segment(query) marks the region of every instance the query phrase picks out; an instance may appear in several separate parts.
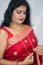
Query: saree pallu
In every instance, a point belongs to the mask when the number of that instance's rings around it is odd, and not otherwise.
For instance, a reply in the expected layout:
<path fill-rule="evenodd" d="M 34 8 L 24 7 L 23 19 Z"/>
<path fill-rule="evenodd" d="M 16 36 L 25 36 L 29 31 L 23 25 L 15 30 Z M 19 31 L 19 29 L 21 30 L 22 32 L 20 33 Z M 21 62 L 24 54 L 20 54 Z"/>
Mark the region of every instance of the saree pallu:
<path fill-rule="evenodd" d="M 33 29 L 29 26 L 26 25 L 26 29 L 24 31 L 24 29 L 18 34 L 14 36 L 6 27 L 0 28 L 3 30 L 7 32 L 8 33 L 7 46 L 5 52 L 3 56 L 4 59 L 14 61 L 18 61 L 16 62 L 22 61 L 29 55 L 32 53 L 35 53 L 33 54 L 34 58 L 34 63 L 31 65 L 41 65 L 42 62 L 43 64 L 43 62 L 42 58 L 43 60 L 42 56 L 37 55 L 36 52 L 33 51 L 33 48 L 35 48 L 39 45 L 38 44 L 37 45 L 38 41 L 36 37 L 33 32 Z"/>

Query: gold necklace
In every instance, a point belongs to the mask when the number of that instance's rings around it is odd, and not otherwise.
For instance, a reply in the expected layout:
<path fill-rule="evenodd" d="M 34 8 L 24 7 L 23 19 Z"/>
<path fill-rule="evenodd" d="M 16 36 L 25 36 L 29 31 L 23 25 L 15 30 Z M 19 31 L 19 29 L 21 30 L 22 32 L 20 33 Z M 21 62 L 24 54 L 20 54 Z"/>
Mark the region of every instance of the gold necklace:
<path fill-rule="evenodd" d="M 14 30 L 21 30 L 25 28 L 25 25 L 18 25 L 11 23 L 10 22 L 10 27 Z"/>

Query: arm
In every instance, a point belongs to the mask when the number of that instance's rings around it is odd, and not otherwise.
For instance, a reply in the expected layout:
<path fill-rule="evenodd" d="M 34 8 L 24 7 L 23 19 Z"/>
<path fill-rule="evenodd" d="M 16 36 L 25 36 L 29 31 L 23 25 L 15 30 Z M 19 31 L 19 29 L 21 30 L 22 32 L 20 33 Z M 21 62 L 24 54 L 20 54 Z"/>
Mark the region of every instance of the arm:
<path fill-rule="evenodd" d="M 3 59 L 3 55 L 5 51 L 7 43 L 8 34 L 3 30 L 0 30 L 0 65 L 11 65 L 9 64 L 13 65 L 17 65 L 17 62 L 13 61 L 5 60 Z"/>
<path fill-rule="evenodd" d="M 0 65 L 17 65 L 17 62 L 15 61 L 3 60 L 5 59 L 0 58 Z"/>
<path fill-rule="evenodd" d="M 19 62 L 18 61 L 18 65 L 29 65 L 33 64 L 34 60 L 33 53 L 32 53 L 23 60 L 25 61 Z"/>

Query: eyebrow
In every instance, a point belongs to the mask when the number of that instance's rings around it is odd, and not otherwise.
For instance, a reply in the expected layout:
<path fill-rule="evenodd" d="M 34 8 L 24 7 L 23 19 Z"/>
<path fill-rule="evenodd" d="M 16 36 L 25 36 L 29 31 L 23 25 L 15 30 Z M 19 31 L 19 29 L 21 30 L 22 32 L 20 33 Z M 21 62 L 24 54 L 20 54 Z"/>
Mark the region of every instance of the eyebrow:
<path fill-rule="evenodd" d="M 22 13 L 22 10 L 15 10 L 17 11 L 21 11 Z M 24 12 L 26 12 L 25 10 Z"/>

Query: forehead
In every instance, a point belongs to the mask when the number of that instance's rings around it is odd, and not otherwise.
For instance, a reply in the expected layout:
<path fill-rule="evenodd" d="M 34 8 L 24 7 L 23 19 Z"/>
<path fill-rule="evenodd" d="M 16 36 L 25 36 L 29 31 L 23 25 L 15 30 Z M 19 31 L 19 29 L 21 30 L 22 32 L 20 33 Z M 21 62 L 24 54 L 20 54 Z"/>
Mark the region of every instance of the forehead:
<path fill-rule="evenodd" d="M 18 7 L 14 10 L 22 10 L 26 11 L 27 9 L 27 7 L 23 5 L 22 5 Z"/>

